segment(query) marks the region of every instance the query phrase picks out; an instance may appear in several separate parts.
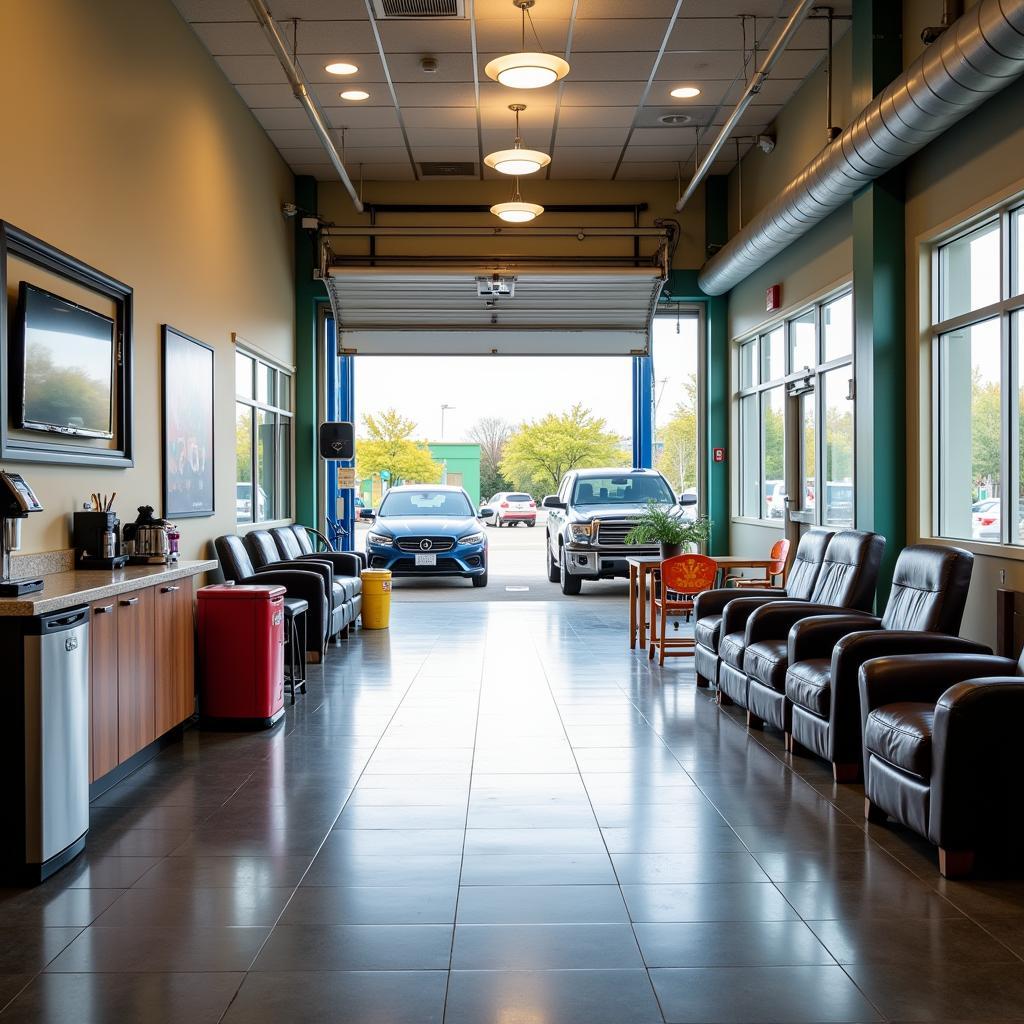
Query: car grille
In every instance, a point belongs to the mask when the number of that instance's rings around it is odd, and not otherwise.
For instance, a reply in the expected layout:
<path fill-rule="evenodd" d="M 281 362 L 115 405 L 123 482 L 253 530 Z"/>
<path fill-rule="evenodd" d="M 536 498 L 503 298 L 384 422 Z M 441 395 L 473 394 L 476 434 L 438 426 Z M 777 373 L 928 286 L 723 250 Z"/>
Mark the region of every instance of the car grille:
<path fill-rule="evenodd" d="M 442 552 L 452 550 L 456 543 L 451 537 L 437 536 L 411 536 L 399 538 L 396 543 L 399 550 L 407 552 Z M 428 546 L 424 546 L 424 542 L 428 542 Z"/>
<path fill-rule="evenodd" d="M 402 558 L 396 560 L 391 566 L 392 572 L 399 573 L 414 573 L 420 575 L 441 575 L 461 572 L 462 568 L 455 558 L 438 558 L 436 566 L 417 566 L 413 558 Z"/>
<path fill-rule="evenodd" d="M 636 523 L 632 520 L 600 520 L 596 541 L 597 545 L 601 547 L 622 547 L 631 550 L 639 546 L 627 544 L 625 538 Z"/>

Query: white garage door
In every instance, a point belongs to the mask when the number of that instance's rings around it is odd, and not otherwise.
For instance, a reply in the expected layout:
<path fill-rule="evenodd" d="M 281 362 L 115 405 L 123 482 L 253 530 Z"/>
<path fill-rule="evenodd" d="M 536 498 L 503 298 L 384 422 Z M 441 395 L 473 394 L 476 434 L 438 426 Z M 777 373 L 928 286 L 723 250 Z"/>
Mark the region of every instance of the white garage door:
<path fill-rule="evenodd" d="M 362 355 L 641 355 L 649 352 L 651 322 L 663 281 L 659 267 L 589 267 L 573 269 L 536 266 L 507 266 L 498 271 L 477 267 L 331 267 L 327 284 L 338 327 L 339 349 Z"/>

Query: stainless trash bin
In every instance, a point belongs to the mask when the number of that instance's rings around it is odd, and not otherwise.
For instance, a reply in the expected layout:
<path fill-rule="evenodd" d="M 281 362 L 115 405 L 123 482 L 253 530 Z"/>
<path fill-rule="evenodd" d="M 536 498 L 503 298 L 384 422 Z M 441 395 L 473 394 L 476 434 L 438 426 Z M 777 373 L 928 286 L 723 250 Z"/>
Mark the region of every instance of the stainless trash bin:
<path fill-rule="evenodd" d="M 84 848 L 89 822 L 89 608 L 78 607 L 25 618 L 10 618 L 3 622 L 4 655 L 13 677 L 6 694 L 9 703 L 2 728 L 6 777 L 15 809 L 4 845 L 4 860 L 12 872 L 31 882 L 40 882 L 74 858 Z"/>

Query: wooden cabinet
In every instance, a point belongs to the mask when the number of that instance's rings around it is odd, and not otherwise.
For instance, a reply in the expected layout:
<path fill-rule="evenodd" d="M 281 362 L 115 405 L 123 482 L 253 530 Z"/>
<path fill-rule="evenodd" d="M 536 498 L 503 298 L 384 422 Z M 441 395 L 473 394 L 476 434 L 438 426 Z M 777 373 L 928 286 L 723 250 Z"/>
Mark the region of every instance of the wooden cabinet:
<path fill-rule="evenodd" d="M 117 598 L 110 598 L 91 603 L 89 648 L 90 658 L 90 782 L 104 775 L 119 764 L 118 724 L 118 685 Z"/>
<path fill-rule="evenodd" d="M 118 596 L 117 654 L 118 668 L 118 735 L 119 757 L 122 762 L 156 738 L 154 670 L 154 588 L 147 588 Z"/>
<path fill-rule="evenodd" d="M 155 657 L 156 734 L 161 735 L 192 715 L 194 710 L 194 650 L 193 591 L 191 578 L 154 587 Z"/>

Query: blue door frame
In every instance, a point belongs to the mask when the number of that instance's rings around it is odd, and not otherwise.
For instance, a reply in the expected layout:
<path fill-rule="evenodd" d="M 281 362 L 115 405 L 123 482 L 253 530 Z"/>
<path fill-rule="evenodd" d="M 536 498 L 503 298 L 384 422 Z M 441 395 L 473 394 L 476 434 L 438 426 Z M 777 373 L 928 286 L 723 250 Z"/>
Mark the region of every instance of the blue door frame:
<path fill-rule="evenodd" d="M 325 318 L 326 415 L 329 421 L 355 421 L 354 359 L 351 355 L 337 355 L 336 323 L 332 315 Z M 354 460 L 326 460 L 326 503 L 325 518 L 331 540 L 338 550 L 353 550 L 355 523 L 355 489 L 338 487 L 338 469 L 354 467 Z"/>
<path fill-rule="evenodd" d="M 632 360 L 632 382 L 633 466 L 637 468 L 653 468 L 654 430 L 654 383 L 653 358 L 649 355 L 640 357 L 635 355 Z"/>

